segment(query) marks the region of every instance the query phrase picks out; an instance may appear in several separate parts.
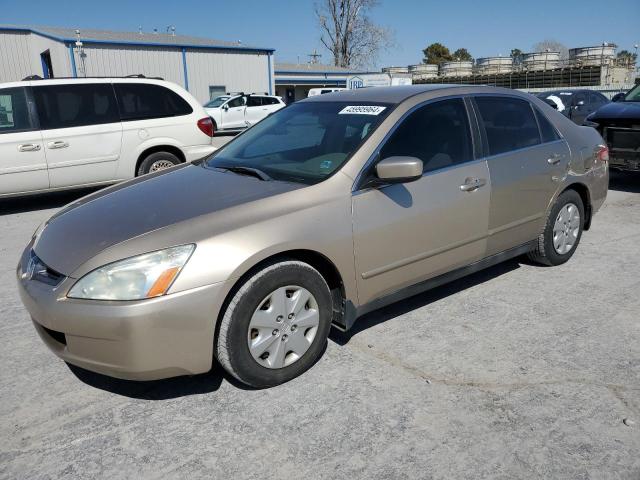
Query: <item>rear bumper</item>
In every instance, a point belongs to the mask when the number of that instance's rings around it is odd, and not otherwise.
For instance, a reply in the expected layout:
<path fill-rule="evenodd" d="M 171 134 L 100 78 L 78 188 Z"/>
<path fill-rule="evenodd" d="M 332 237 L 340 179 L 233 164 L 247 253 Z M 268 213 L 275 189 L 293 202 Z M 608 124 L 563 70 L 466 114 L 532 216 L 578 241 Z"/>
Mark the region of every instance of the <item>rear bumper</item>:
<path fill-rule="evenodd" d="M 52 352 L 67 362 L 92 371 L 123 379 L 150 380 L 188 374 L 195 374 L 209 371 L 212 365 L 214 329 L 221 301 L 222 284 L 216 284 L 142 301 L 92 301 L 69 299 L 64 294 L 75 280 L 67 279 L 56 287 L 25 278 L 20 265 L 17 270 L 19 294 L 32 319 L 39 335 Z"/>
<path fill-rule="evenodd" d="M 188 162 L 195 161 L 210 155 L 218 148 L 210 144 L 209 144 L 207 145 L 200 145 L 185 147 L 183 149 L 185 156 L 185 160 Z"/>

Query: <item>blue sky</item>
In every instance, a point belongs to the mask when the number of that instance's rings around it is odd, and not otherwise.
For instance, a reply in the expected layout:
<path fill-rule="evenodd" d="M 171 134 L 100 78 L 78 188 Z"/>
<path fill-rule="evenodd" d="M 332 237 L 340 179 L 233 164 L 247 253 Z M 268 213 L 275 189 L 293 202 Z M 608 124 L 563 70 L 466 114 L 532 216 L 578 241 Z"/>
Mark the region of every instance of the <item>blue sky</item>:
<path fill-rule="evenodd" d="M 516 47 L 527 52 L 535 42 L 548 38 L 557 40 L 569 47 L 599 44 L 604 41 L 617 43 L 622 48 L 633 50 L 633 45 L 640 42 L 640 0 L 613 0 L 609 2 L 588 0 L 542 0 L 523 2 L 500 0 L 451 1 L 381 0 L 379 5 L 372 13 L 373 20 L 395 30 L 396 47 L 381 55 L 377 65 L 405 65 L 422 61 L 421 49 L 437 40 L 453 50 L 465 46 L 474 57 L 509 54 L 510 49 Z M 175 25 L 178 33 L 188 34 L 275 48 L 277 61 L 306 61 L 306 55 L 316 48 L 323 54 L 322 62 L 330 62 L 330 55 L 322 49 L 313 12 L 313 0 L 237 0 L 233 1 L 155 0 L 117 0 L 85 1 L 30 0 L 12 1 L 0 0 L 0 23 L 7 23 L 137 31 L 139 24 L 146 31 L 163 30 L 169 25 Z"/>

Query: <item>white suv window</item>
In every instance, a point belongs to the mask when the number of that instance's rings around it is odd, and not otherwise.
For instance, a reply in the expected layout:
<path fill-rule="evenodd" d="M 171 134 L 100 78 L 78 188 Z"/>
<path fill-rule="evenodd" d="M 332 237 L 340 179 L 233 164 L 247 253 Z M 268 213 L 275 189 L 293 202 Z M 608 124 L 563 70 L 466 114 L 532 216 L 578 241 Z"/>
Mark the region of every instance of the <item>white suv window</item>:
<path fill-rule="evenodd" d="M 34 130 L 29 112 L 24 88 L 14 88 L 0 89 L 0 134 L 5 133 Z"/>

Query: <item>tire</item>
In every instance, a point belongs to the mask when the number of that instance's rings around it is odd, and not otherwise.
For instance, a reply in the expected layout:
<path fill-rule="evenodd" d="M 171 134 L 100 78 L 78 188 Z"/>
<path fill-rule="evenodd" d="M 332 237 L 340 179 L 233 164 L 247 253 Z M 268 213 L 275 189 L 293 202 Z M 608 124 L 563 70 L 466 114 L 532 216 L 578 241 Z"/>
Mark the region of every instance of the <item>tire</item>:
<path fill-rule="evenodd" d="M 138 168 L 137 172 L 137 176 L 143 175 L 171 167 L 182 163 L 178 157 L 172 153 L 163 151 L 162 151 L 152 153 L 143 159 Z"/>
<path fill-rule="evenodd" d="M 536 248 L 528 254 L 529 258 L 533 261 L 540 264 L 550 266 L 556 266 L 567 262 L 573 255 L 580 241 L 584 226 L 585 220 L 585 213 L 583 201 L 579 194 L 573 190 L 567 190 L 559 196 L 550 211 L 545 226 L 543 233 L 538 237 Z M 572 218 L 565 227 L 566 231 L 562 229 L 558 230 L 556 223 L 560 213 L 566 206 L 569 211 L 565 210 L 565 218 Z M 567 243 L 559 249 L 554 245 L 554 228 L 556 228 L 556 232 L 568 232 L 567 235 L 561 234 L 557 237 L 562 244 L 562 236 L 566 237 Z M 576 222 L 573 206 L 577 211 L 579 217 Z"/>
<path fill-rule="evenodd" d="M 227 372 L 244 384 L 257 388 L 271 387 L 288 381 L 304 373 L 318 360 L 324 351 L 332 320 L 332 301 L 329 287 L 320 273 L 308 264 L 294 260 L 278 262 L 267 266 L 249 278 L 237 291 L 229 303 L 220 324 L 214 347 L 215 357 Z M 303 304 L 296 317 L 294 303 L 306 298 L 304 292 L 310 295 L 309 300 Z M 258 357 L 264 345 L 268 345 L 262 355 Z M 317 319 L 317 327 L 308 326 Z M 286 298 L 277 294 L 284 292 Z M 282 311 L 287 311 L 282 316 L 278 313 Z M 297 326 L 298 319 L 303 325 Z M 278 303 L 278 299 L 282 299 L 283 303 Z M 283 307 L 276 309 L 277 304 Z"/>

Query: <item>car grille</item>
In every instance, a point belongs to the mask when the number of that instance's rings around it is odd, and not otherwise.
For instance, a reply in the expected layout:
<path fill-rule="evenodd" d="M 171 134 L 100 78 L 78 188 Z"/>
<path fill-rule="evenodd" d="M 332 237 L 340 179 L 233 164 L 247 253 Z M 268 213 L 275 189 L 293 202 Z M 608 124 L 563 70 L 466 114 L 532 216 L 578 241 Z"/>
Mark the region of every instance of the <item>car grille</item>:
<path fill-rule="evenodd" d="M 53 286 L 57 286 L 64 280 L 65 276 L 48 267 L 32 250 L 28 263 L 26 273 L 27 277 L 32 280 L 37 281 Z"/>

